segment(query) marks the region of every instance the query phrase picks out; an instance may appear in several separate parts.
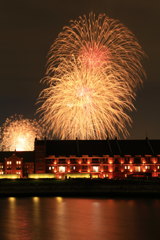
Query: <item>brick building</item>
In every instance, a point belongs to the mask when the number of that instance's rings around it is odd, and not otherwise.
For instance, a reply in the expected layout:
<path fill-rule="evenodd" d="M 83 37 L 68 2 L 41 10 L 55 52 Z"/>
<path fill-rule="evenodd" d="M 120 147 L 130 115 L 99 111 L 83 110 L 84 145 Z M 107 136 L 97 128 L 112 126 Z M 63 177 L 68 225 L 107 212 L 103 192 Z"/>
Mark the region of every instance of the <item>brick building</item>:
<path fill-rule="evenodd" d="M 27 177 L 28 175 L 33 173 L 40 174 L 46 173 L 50 174 L 54 174 L 56 178 L 63 178 L 70 177 L 86 175 L 92 178 L 108 178 L 110 179 L 115 178 L 138 177 L 150 176 L 155 177 L 160 176 L 160 140 L 151 140 L 147 138 L 144 140 L 70 140 L 35 140 L 35 150 L 32 152 L 0 152 L 0 174 L 18 174 L 22 177 Z"/>

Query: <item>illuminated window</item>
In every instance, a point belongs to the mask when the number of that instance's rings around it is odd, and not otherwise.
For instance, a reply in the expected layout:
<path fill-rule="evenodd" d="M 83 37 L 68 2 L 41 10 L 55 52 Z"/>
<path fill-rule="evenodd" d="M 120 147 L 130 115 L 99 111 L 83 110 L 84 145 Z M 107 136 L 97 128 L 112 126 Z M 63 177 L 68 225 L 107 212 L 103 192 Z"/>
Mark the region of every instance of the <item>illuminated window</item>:
<path fill-rule="evenodd" d="M 124 168 L 126 169 L 130 169 L 130 166 L 125 166 Z"/>
<path fill-rule="evenodd" d="M 54 169 L 54 166 L 52 166 L 52 169 Z"/>
<path fill-rule="evenodd" d="M 21 161 L 16 161 L 16 164 L 21 164 Z"/>
<path fill-rule="evenodd" d="M 49 167 L 49 170 L 51 170 L 51 167 Z"/>
<path fill-rule="evenodd" d="M 7 164 L 10 165 L 11 165 L 11 161 L 7 161 Z"/>
<path fill-rule="evenodd" d="M 135 172 L 140 172 L 141 170 L 140 166 L 135 166 Z"/>
<path fill-rule="evenodd" d="M 65 166 L 60 166 L 59 168 L 59 172 L 64 173 L 66 168 Z"/>
<path fill-rule="evenodd" d="M 97 166 L 93 166 L 93 172 L 99 172 L 99 167 Z"/>
<path fill-rule="evenodd" d="M 73 166 L 73 170 L 77 169 L 75 168 L 77 167 Z"/>
<path fill-rule="evenodd" d="M 113 163 L 113 159 L 112 158 L 108 158 L 108 163 L 111 164 Z"/>
<path fill-rule="evenodd" d="M 145 169 L 150 169 L 150 166 L 145 166 Z"/>

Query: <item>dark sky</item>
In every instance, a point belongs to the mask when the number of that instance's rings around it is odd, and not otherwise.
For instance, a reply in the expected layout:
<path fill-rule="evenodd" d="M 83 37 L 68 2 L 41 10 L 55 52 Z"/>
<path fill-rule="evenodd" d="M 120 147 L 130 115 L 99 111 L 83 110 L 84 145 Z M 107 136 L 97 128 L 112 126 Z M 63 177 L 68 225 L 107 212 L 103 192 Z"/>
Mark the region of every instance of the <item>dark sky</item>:
<path fill-rule="evenodd" d="M 130 134 L 129 138 L 145 138 L 146 134 L 150 138 L 160 138 L 160 59 L 160 0 L 43 0 L 29 0 L 25 1 L 21 0 L 1 0 L 0 13 L 0 80 L 1 84 L 0 91 L 0 125 L 4 122 L 6 118 L 16 113 L 22 114 L 27 118 L 33 118 L 37 107 L 35 103 L 42 86 L 39 82 L 44 75 L 46 60 L 46 56 L 50 46 L 64 25 L 66 25 L 70 19 L 75 19 L 80 15 L 87 14 L 91 11 L 98 13 L 104 13 L 113 18 L 117 18 L 133 32 L 134 32 L 148 57 L 144 60 L 145 69 L 147 73 L 147 77 L 142 88 L 138 91 L 135 105 L 137 110 L 132 114 L 133 122 L 132 128 L 129 130 Z"/>

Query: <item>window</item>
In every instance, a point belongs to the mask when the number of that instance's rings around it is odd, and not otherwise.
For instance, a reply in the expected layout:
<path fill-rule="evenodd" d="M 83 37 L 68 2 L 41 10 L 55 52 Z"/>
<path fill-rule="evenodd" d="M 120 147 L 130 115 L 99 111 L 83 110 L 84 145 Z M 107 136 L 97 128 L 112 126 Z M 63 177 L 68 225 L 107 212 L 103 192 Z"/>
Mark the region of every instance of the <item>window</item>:
<path fill-rule="evenodd" d="M 66 159 L 60 159 L 58 160 L 59 164 L 66 164 Z"/>
<path fill-rule="evenodd" d="M 19 164 L 21 164 L 21 161 L 16 161 L 17 166 Z"/>
<path fill-rule="evenodd" d="M 141 171 L 141 167 L 139 166 L 135 166 L 135 172 L 140 172 Z"/>
<path fill-rule="evenodd" d="M 126 169 L 130 169 L 130 166 L 125 166 L 124 168 Z"/>
<path fill-rule="evenodd" d="M 11 165 L 12 162 L 11 161 L 7 161 L 7 165 Z"/>
<path fill-rule="evenodd" d="M 77 162 L 77 160 L 73 158 L 71 158 L 70 161 L 71 164 L 76 164 Z"/>
<path fill-rule="evenodd" d="M 145 166 L 145 169 L 150 169 L 150 166 Z"/>
<path fill-rule="evenodd" d="M 87 172 L 88 168 L 87 166 L 82 166 L 82 172 Z"/>
<path fill-rule="evenodd" d="M 97 158 L 93 158 L 92 161 L 92 163 L 99 163 L 99 159 Z"/>
<path fill-rule="evenodd" d="M 50 170 L 54 169 L 54 166 L 49 166 L 49 170 Z"/>
<path fill-rule="evenodd" d="M 93 172 L 99 172 L 99 166 L 93 166 Z"/>
<path fill-rule="evenodd" d="M 60 166 L 59 168 L 59 172 L 64 173 L 66 168 L 65 166 Z"/>
<path fill-rule="evenodd" d="M 70 170 L 72 171 L 76 171 L 76 169 L 77 171 L 76 166 L 70 166 Z"/>

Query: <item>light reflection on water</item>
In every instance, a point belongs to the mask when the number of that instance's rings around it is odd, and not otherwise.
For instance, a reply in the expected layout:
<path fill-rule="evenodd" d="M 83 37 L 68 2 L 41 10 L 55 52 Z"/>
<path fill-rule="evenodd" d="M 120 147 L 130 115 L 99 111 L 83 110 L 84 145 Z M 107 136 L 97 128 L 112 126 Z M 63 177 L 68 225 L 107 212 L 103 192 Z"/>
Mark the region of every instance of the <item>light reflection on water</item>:
<path fill-rule="evenodd" d="M 53 240 L 85 240 L 89 239 L 94 240 L 135 240 L 143 239 L 147 240 L 156 239 L 160 234 L 160 200 L 152 199 L 136 199 L 132 200 L 110 199 L 76 198 L 48 197 L 35 197 L 31 198 L 4 198 L 0 199 L 0 240 Z"/>

